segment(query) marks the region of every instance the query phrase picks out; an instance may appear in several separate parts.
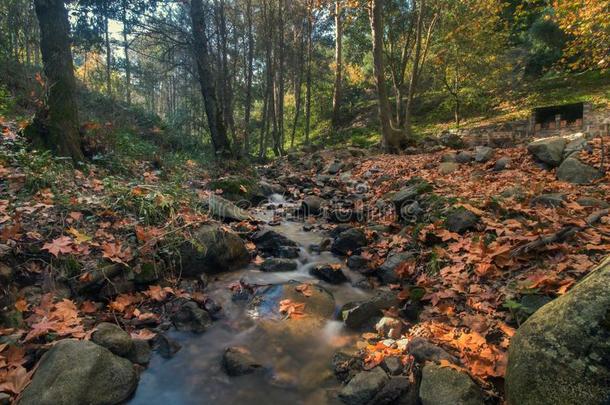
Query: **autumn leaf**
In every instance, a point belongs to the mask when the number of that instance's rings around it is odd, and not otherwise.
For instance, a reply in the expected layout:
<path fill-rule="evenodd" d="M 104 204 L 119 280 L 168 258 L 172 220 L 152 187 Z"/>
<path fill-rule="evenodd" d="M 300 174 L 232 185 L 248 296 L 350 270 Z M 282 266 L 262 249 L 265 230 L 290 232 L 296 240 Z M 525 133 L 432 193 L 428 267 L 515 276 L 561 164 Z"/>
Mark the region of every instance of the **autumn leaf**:
<path fill-rule="evenodd" d="M 104 243 L 102 246 L 103 253 L 103 257 L 108 259 L 113 262 L 118 263 L 125 264 L 134 258 L 130 248 L 123 249 L 121 243 L 117 241 L 113 243 Z"/>
<path fill-rule="evenodd" d="M 24 312 L 28 309 L 28 305 L 27 301 L 23 298 L 19 298 L 15 303 L 15 308 L 18 311 L 23 313 Z"/>
<path fill-rule="evenodd" d="M 83 233 L 72 227 L 68 229 L 68 233 L 69 233 L 74 237 L 76 242 L 80 244 L 80 243 L 84 243 L 92 240 L 92 238 L 84 233 Z"/>
<path fill-rule="evenodd" d="M 172 294 L 174 293 L 172 288 L 168 287 L 162 287 L 158 285 L 151 285 L 145 293 L 148 296 L 152 299 L 156 301 L 161 302 L 165 300 L 167 298 L 168 294 Z"/>
<path fill-rule="evenodd" d="M 304 317 L 305 315 L 304 311 L 305 307 L 305 303 L 296 303 L 289 299 L 285 299 L 279 302 L 279 312 L 286 315 L 287 318 L 298 319 Z"/>
<path fill-rule="evenodd" d="M 73 252 L 74 243 L 73 239 L 67 236 L 62 236 L 55 239 L 51 242 L 43 245 L 42 249 L 48 251 L 56 257 L 57 257 L 61 254 L 68 254 Z"/>
<path fill-rule="evenodd" d="M 308 297 L 312 296 L 314 291 L 313 290 L 313 286 L 310 284 L 306 283 L 296 286 L 295 289 L 298 293 L 299 292 L 305 296 Z"/>

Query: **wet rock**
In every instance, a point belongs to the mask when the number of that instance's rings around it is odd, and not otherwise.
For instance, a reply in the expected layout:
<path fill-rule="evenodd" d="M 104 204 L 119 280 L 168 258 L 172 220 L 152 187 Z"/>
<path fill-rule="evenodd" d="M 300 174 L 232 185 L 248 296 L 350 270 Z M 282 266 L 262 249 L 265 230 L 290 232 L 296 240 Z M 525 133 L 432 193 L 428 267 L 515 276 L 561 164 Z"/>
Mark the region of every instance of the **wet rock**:
<path fill-rule="evenodd" d="M 479 222 L 479 217 L 475 214 L 468 210 L 461 207 L 460 208 L 454 209 L 448 216 L 445 222 L 445 226 L 449 231 L 461 234 L 469 230 L 473 230 Z"/>
<path fill-rule="evenodd" d="M 326 320 L 333 316 L 335 309 L 335 302 L 331 293 L 320 285 L 310 284 L 307 287 L 307 296 L 299 290 L 306 286 L 306 284 L 293 281 L 283 284 L 270 286 L 258 289 L 256 293 L 249 304 L 250 314 L 258 319 L 281 319 L 285 318 L 285 314 L 279 314 L 278 309 L 282 300 L 289 300 L 296 303 L 305 303 L 304 313 L 308 318 L 314 318 Z"/>
<path fill-rule="evenodd" d="M 282 272 L 293 271 L 297 269 L 297 264 L 294 260 L 283 258 L 269 258 L 264 261 L 261 266 L 259 270 L 266 272 Z"/>
<path fill-rule="evenodd" d="M 351 270 L 355 270 L 359 271 L 367 268 L 368 266 L 369 261 L 363 257 L 359 255 L 353 255 L 348 257 L 347 261 L 347 265 Z"/>
<path fill-rule="evenodd" d="M 419 363 L 423 364 L 429 361 L 439 363 L 443 360 L 445 360 L 458 365 L 458 360 L 443 349 L 437 346 L 425 339 L 420 337 L 415 337 L 410 339 L 406 349 L 415 359 Z"/>
<path fill-rule="evenodd" d="M 419 393 L 422 405 L 484 405 L 483 397 L 480 389 L 467 374 L 449 367 L 443 367 L 430 363 L 424 366 L 422 373 L 422 378 Z"/>
<path fill-rule="evenodd" d="M 373 398 L 370 402 L 370 404 L 379 405 L 386 405 L 395 404 L 400 400 L 402 404 L 403 397 L 410 390 L 410 383 L 408 378 L 404 377 L 391 377 L 381 390 Z"/>
<path fill-rule="evenodd" d="M 367 241 L 364 232 L 359 229 L 353 228 L 339 234 L 332 244 L 331 250 L 335 253 L 342 255 L 346 255 L 357 252 L 361 248 L 366 245 Z"/>
<path fill-rule="evenodd" d="M 383 316 L 376 325 L 375 328 L 377 332 L 380 336 L 387 337 L 392 339 L 396 339 L 400 338 L 402 329 L 402 322 L 398 319 L 386 316 Z"/>
<path fill-rule="evenodd" d="M 385 262 L 379 267 L 375 273 L 380 280 L 385 284 L 389 284 L 396 283 L 400 281 L 400 279 L 398 275 L 395 271 L 398 266 L 404 262 L 413 259 L 413 254 L 410 252 L 401 252 L 392 255 L 386 258 Z"/>
<path fill-rule="evenodd" d="M 195 234 L 192 239 L 184 242 L 179 248 L 182 267 L 182 274 L 189 276 L 196 276 L 202 273 L 215 273 L 233 270 L 246 265 L 250 259 L 250 255 L 243 241 L 238 235 L 213 225 L 207 225 L 200 228 Z"/>
<path fill-rule="evenodd" d="M 322 205 L 324 204 L 324 200 L 318 196 L 310 195 L 304 198 L 302 202 L 302 209 L 305 215 L 318 215 L 321 211 Z"/>
<path fill-rule="evenodd" d="M 329 236 L 333 238 L 333 239 L 337 237 L 342 233 L 353 228 L 353 226 L 349 224 L 340 224 L 336 226 L 329 232 Z"/>
<path fill-rule="evenodd" d="M 399 357 L 394 356 L 390 356 L 385 358 L 382 365 L 387 372 L 392 376 L 396 376 L 401 374 L 404 368 L 403 364 Z"/>
<path fill-rule="evenodd" d="M 160 356 L 167 359 L 171 358 L 181 349 L 181 345 L 174 340 L 170 338 L 166 335 L 162 333 L 160 333 L 155 336 L 153 343 L 154 350 L 158 352 Z"/>
<path fill-rule="evenodd" d="M 567 293 L 540 308 L 519 328 L 511 340 L 505 384 L 508 402 L 512 404 L 605 404 L 610 396 L 610 311 L 610 290 L 608 286 L 610 282 L 610 258 L 606 258 L 602 263 L 593 269 Z"/>
<path fill-rule="evenodd" d="M 262 368 L 262 365 L 256 361 L 251 353 L 248 349 L 241 347 L 230 347 L 225 350 L 222 359 L 222 365 L 227 375 L 234 377 L 250 374 Z"/>
<path fill-rule="evenodd" d="M 343 389 L 339 393 L 339 398 L 345 403 L 349 405 L 364 405 L 374 398 L 377 393 L 381 391 L 385 384 L 388 382 L 389 378 L 385 372 L 381 367 L 376 367 L 369 371 L 363 371 L 355 375 Z"/>
<path fill-rule="evenodd" d="M 106 348 L 116 355 L 125 356 L 130 352 L 133 347 L 133 342 L 129 334 L 118 326 L 119 325 L 104 322 L 97 325 L 96 331 L 93 333 L 91 338 L 94 343 Z"/>
<path fill-rule="evenodd" d="M 501 158 L 497 160 L 493 168 L 494 171 L 502 171 L 506 169 L 510 166 L 512 160 L 508 157 L 501 157 Z"/>
<path fill-rule="evenodd" d="M 149 343 L 147 340 L 139 339 L 134 339 L 132 348 L 126 357 L 133 363 L 145 366 L 150 362 L 151 356 L 151 348 Z"/>
<path fill-rule="evenodd" d="M 557 170 L 557 178 L 558 180 L 574 184 L 588 184 L 602 177 L 602 173 L 596 168 L 588 165 L 575 158 L 569 158 L 563 161 Z"/>
<path fill-rule="evenodd" d="M 256 233 L 252 238 L 252 241 L 263 254 L 279 257 L 289 257 L 287 256 L 282 256 L 282 251 L 288 248 L 296 248 L 297 244 L 280 233 L 270 230 L 264 230 Z"/>
<path fill-rule="evenodd" d="M 474 160 L 478 163 L 485 163 L 492 159 L 494 154 L 494 150 L 490 147 L 484 146 L 477 146 L 475 149 L 475 153 Z"/>
<path fill-rule="evenodd" d="M 211 215 L 220 220 L 236 221 L 240 222 L 241 221 L 250 220 L 251 218 L 247 212 L 240 208 L 230 201 L 224 198 L 211 193 L 207 200 L 209 210 Z"/>
<path fill-rule="evenodd" d="M 323 264 L 312 267 L 309 272 L 311 275 L 319 279 L 327 282 L 331 284 L 339 284 L 349 281 L 339 266 L 334 266 L 327 264 Z"/>
<path fill-rule="evenodd" d="M 202 333 L 211 325 L 212 321 L 208 312 L 200 308 L 196 301 L 184 300 L 179 303 L 180 306 L 176 313 L 172 315 L 171 319 L 177 329 L 183 331 L 190 331 L 196 333 Z"/>
<path fill-rule="evenodd" d="M 381 310 L 390 308 L 390 307 L 398 305 L 398 300 L 393 292 L 381 292 L 369 300 L 349 303 L 344 305 L 341 311 L 341 316 L 346 326 L 353 329 L 357 329 L 382 315 Z"/>
<path fill-rule="evenodd" d="M 474 160 L 474 156 L 471 152 L 467 151 L 462 151 L 457 154 L 456 158 L 456 162 L 460 164 L 464 164 L 469 163 Z"/>
<path fill-rule="evenodd" d="M 552 167 L 556 167 L 561 164 L 563 157 L 563 153 L 567 143 L 566 139 L 559 137 L 552 137 L 548 138 L 540 139 L 530 143 L 527 148 L 529 152 L 538 160 Z"/>
<path fill-rule="evenodd" d="M 332 360 L 332 365 L 333 371 L 335 375 L 339 381 L 344 382 L 348 381 L 353 378 L 353 376 L 362 371 L 364 365 L 361 357 L 357 354 L 352 354 L 341 351 L 334 354 Z"/>
<path fill-rule="evenodd" d="M 439 172 L 444 175 L 447 175 L 452 173 L 458 170 L 459 168 L 459 164 L 455 162 L 443 162 L 439 164 Z"/>
<path fill-rule="evenodd" d="M 109 405 L 118 404 L 126 401 L 136 388 L 137 382 L 137 374 L 132 363 L 128 360 L 115 355 L 107 349 L 92 342 L 67 339 L 56 343 L 41 359 L 30 384 L 23 393 L 19 403 L 25 405 L 78 405 L 82 404 L 97 405 Z"/>
<path fill-rule="evenodd" d="M 262 193 L 267 197 L 273 194 L 284 195 L 285 191 L 284 187 L 278 184 L 272 183 L 265 181 L 260 181 L 259 183 L 259 187 Z"/>
<path fill-rule="evenodd" d="M 564 205 L 567 199 L 567 195 L 563 193 L 546 193 L 548 194 L 543 194 L 536 197 L 531 201 L 531 205 L 535 205 L 538 204 L 543 205 L 549 207 L 558 207 Z"/>

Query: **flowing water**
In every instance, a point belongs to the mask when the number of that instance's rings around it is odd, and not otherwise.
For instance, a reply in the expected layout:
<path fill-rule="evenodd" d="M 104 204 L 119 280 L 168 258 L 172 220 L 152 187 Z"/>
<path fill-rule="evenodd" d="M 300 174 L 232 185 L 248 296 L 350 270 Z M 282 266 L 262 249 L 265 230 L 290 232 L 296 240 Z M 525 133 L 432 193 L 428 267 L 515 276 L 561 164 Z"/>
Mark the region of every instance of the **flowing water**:
<path fill-rule="evenodd" d="M 261 272 L 252 265 L 238 271 L 222 274 L 211 282 L 206 293 L 223 307 L 222 318 L 214 323 L 205 333 L 199 335 L 173 331 L 168 334 L 183 347 L 172 359 L 165 359 L 154 353 L 149 366 L 142 374 L 138 388 L 130 404 L 138 405 L 166 404 L 335 404 L 338 400 L 331 393 L 339 387 L 331 368 L 331 359 L 337 348 L 353 340 L 355 336 L 344 329 L 342 323 L 330 317 L 317 324 L 289 322 L 278 318 L 277 305 L 280 299 L 281 285 L 291 281 L 314 282 L 334 295 L 336 310 L 347 302 L 366 298 L 369 293 L 346 284 L 335 286 L 320 282 L 309 275 L 309 268 L 319 263 L 340 263 L 340 259 L 328 252 L 312 253 L 306 247 L 318 243 L 324 238 L 319 232 L 304 232 L 300 222 L 284 221 L 273 229 L 299 244 L 301 248 L 297 271 L 270 273 Z M 222 354 L 228 346 L 244 346 L 269 365 L 265 371 L 238 377 L 228 377 L 221 367 Z M 253 313 L 245 302 L 233 302 L 228 285 L 240 280 L 252 285 L 270 285 L 263 294 L 266 304 Z M 257 216 L 266 219 L 270 212 L 261 211 Z M 345 269 L 346 276 L 352 278 L 356 276 Z M 286 203 L 278 197 L 274 203 Z"/>

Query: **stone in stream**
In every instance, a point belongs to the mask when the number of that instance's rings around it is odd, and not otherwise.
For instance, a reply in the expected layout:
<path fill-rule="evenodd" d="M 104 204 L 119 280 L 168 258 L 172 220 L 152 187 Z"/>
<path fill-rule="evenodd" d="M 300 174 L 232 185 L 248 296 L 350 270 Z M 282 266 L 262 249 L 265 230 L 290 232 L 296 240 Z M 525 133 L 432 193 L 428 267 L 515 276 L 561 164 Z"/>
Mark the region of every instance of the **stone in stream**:
<path fill-rule="evenodd" d="M 282 251 L 288 248 L 293 248 L 298 250 L 296 243 L 285 236 L 272 230 L 264 230 L 256 233 L 252 236 L 252 241 L 262 253 L 272 256 L 281 256 Z M 288 257 L 287 255 L 282 257 Z"/>
<path fill-rule="evenodd" d="M 216 218 L 221 220 L 238 221 L 238 222 L 252 219 L 248 213 L 230 201 L 224 198 L 214 194 L 210 194 L 207 201 L 210 214 Z"/>
<path fill-rule="evenodd" d="M 448 216 L 445 222 L 445 226 L 449 231 L 461 234 L 469 230 L 473 230 L 479 222 L 480 218 L 472 212 L 464 208 L 460 207 L 459 208 L 452 210 Z"/>
<path fill-rule="evenodd" d="M 112 323 L 103 322 L 97 325 L 95 332 L 93 332 L 91 339 L 94 343 L 106 348 L 115 354 L 121 356 L 125 356 L 133 349 L 133 341 L 129 334 L 117 325 Z"/>
<path fill-rule="evenodd" d="M 247 349 L 243 347 L 230 347 L 225 350 L 222 359 L 222 365 L 225 372 L 230 376 L 240 376 L 252 373 L 262 368 L 261 364 L 255 360 L 251 352 Z"/>
<path fill-rule="evenodd" d="M 212 321 L 208 312 L 200 308 L 196 301 L 181 299 L 178 302 L 179 308 L 171 317 L 172 321 L 177 329 L 183 331 L 190 331 L 196 333 L 202 333 L 211 325 Z"/>
<path fill-rule="evenodd" d="M 353 228 L 345 231 L 338 235 L 331 246 L 331 250 L 335 253 L 342 255 L 346 255 L 354 253 L 367 244 L 367 240 L 363 231 L 359 229 Z"/>
<path fill-rule="evenodd" d="M 151 348 L 149 343 L 147 340 L 139 339 L 134 339 L 132 348 L 126 357 L 133 363 L 145 366 L 150 362 L 151 354 Z"/>
<path fill-rule="evenodd" d="M 309 215 L 318 215 L 321 211 L 322 206 L 324 203 L 324 199 L 314 195 L 308 195 L 303 199 L 302 204 L 302 208 L 303 212 L 306 216 Z"/>
<path fill-rule="evenodd" d="M 332 360 L 332 365 L 333 371 L 337 379 L 341 382 L 346 382 L 353 378 L 353 376 L 362 371 L 364 366 L 362 358 L 356 353 L 350 353 L 342 351 L 334 353 Z"/>
<path fill-rule="evenodd" d="M 352 255 L 348 257 L 347 262 L 347 266 L 352 270 L 360 271 L 364 271 L 367 269 L 369 261 L 363 257 L 359 255 Z"/>
<path fill-rule="evenodd" d="M 406 377 L 390 377 L 390 378 L 380 391 L 376 394 L 370 402 L 370 404 L 381 405 L 389 405 L 398 403 L 406 405 L 410 403 L 408 398 L 405 398 L 405 394 L 410 390 L 411 386 L 409 379 Z"/>
<path fill-rule="evenodd" d="M 400 358 L 395 356 L 386 357 L 383 361 L 382 366 L 389 374 L 393 376 L 399 375 L 403 372 L 404 367 Z"/>
<path fill-rule="evenodd" d="M 127 400 L 134 391 L 137 385 L 138 376 L 132 363 L 128 360 L 115 355 L 107 349 L 92 342 L 67 339 L 58 342 L 42 357 L 34 374 L 31 382 L 23 392 L 19 404 L 26 405 L 112 405 L 122 403 Z"/>
<path fill-rule="evenodd" d="M 233 270 L 246 265 L 250 259 L 250 255 L 243 240 L 236 234 L 225 230 L 217 226 L 211 225 L 205 225 L 195 232 L 192 239 L 184 241 L 179 248 L 180 254 L 180 260 L 182 267 L 182 274 L 188 276 L 195 276 L 205 273 L 215 273 Z"/>
<path fill-rule="evenodd" d="M 266 272 L 282 272 L 293 271 L 297 269 L 297 264 L 294 260 L 283 258 L 269 258 L 264 261 L 261 266 L 259 270 Z"/>
<path fill-rule="evenodd" d="M 423 367 L 421 385 L 420 384 L 419 394 L 422 405 L 484 405 L 482 393 L 480 389 L 465 372 L 462 372 L 449 367 L 442 367 L 432 363 L 428 363 Z"/>
<path fill-rule="evenodd" d="M 538 160 L 552 167 L 556 167 L 560 165 L 563 159 L 563 153 L 567 143 L 566 139 L 562 137 L 552 137 L 548 138 L 540 139 L 530 143 L 527 148 L 529 152 Z"/>
<path fill-rule="evenodd" d="M 376 367 L 369 371 L 363 371 L 355 375 L 339 393 L 339 398 L 345 403 L 349 405 L 366 405 L 374 398 L 376 394 L 380 392 L 384 386 L 390 379 L 381 367 Z"/>
<path fill-rule="evenodd" d="M 339 266 L 334 266 L 327 264 L 323 264 L 312 267 L 309 271 L 311 275 L 319 279 L 327 282 L 331 284 L 339 284 L 349 281 Z"/>
<path fill-rule="evenodd" d="M 170 338 L 166 335 L 162 333 L 158 333 L 154 338 L 153 343 L 154 348 L 159 354 L 162 358 L 168 359 L 172 357 L 181 349 L 181 345 L 174 340 Z"/>
<path fill-rule="evenodd" d="M 393 306 L 397 306 L 399 302 L 396 296 L 396 294 L 390 291 L 381 291 L 376 296 L 364 301 L 353 302 L 345 304 L 341 310 L 341 316 L 346 326 L 352 329 L 357 329 L 381 316 L 382 314 L 381 310 L 389 308 Z"/>
<path fill-rule="evenodd" d="M 545 305 L 537 311 L 523 323 L 511 340 L 510 344 L 505 385 L 508 403 L 512 405 L 555 404 L 606 404 L 610 396 L 610 288 L 610 256 L 591 271 L 567 293 Z"/>
<path fill-rule="evenodd" d="M 563 161 L 557 170 L 557 178 L 558 180 L 574 184 L 588 184 L 602 177 L 603 173 L 596 168 L 582 162 L 575 158 L 569 158 Z"/>

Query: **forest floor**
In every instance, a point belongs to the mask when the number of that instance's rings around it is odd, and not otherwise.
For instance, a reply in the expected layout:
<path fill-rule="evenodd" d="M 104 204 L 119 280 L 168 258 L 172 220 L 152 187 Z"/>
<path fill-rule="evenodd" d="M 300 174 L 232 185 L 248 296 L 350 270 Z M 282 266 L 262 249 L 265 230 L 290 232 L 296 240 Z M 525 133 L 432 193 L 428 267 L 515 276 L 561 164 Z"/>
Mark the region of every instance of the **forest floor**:
<path fill-rule="evenodd" d="M 116 323 L 134 339 L 159 343 L 159 336 L 176 323 L 175 315 L 189 301 L 213 316 L 218 310 L 206 295 L 207 277 L 183 278 L 181 248 L 203 225 L 213 224 L 223 231 L 241 235 L 252 265 L 261 266 L 268 256 L 253 239 L 262 228 L 286 221 L 302 220 L 304 232 L 315 232 L 330 238 L 315 249 L 332 250 L 342 258 L 340 266 L 331 265 L 331 273 L 349 269 L 361 276 L 356 287 L 393 293 L 397 304 L 384 309 L 384 317 L 398 321 L 389 329 L 365 322 L 358 326 L 359 341 L 347 343 L 358 348 L 362 368 L 370 370 L 391 357 L 399 358 L 406 376 L 414 380 L 417 368 L 415 354 L 395 342 L 421 336 L 447 356 L 446 366 L 466 371 L 493 402 L 501 401 L 508 345 L 515 330 L 537 307 L 565 293 L 597 263 L 610 248 L 610 217 L 604 216 L 610 203 L 610 162 L 605 161 L 606 175 L 591 185 L 573 185 L 556 180 L 555 171 L 540 166 L 523 146 L 497 150 L 481 164 L 470 159 L 464 164 L 449 162 L 450 148 L 414 155 L 372 154 L 356 148 L 294 153 L 256 169 L 257 175 L 249 178 L 228 169 L 225 173 L 210 170 L 189 159 L 168 169 L 156 161 L 132 161 L 127 172 L 115 171 L 112 165 L 91 163 L 77 168 L 43 153 L 27 151 L 16 122 L 3 121 L 0 142 L 0 268 L 2 319 L 0 333 L 0 392 L 12 399 L 26 388 L 42 354 L 61 338 L 90 339 L 101 322 Z M 214 218 L 215 211 L 205 204 L 215 195 L 235 201 L 258 203 L 272 192 L 281 194 L 298 208 L 273 206 L 273 220 Z M 580 159 L 598 167 L 602 163 L 600 139 L 594 139 L 589 150 L 580 152 Z M 301 302 L 285 302 L 278 310 L 290 318 L 303 316 Z M 566 227 L 575 227 L 568 237 L 536 243 L 546 236 L 554 235 Z M 248 289 L 245 285 L 227 285 L 237 295 Z M 505 158 L 506 167 L 496 168 L 498 159 Z M 311 215 L 303 218 L 302 201 Z M 343 237 L 347 247 L 337 248 Z M 594 224 L 589 221 L 597 213 Z"/>

